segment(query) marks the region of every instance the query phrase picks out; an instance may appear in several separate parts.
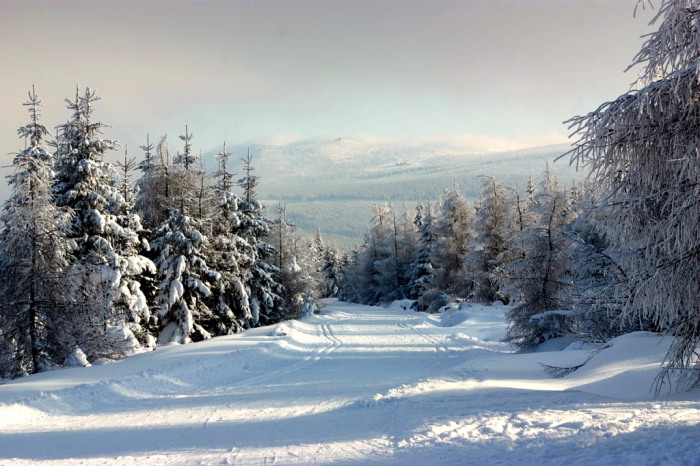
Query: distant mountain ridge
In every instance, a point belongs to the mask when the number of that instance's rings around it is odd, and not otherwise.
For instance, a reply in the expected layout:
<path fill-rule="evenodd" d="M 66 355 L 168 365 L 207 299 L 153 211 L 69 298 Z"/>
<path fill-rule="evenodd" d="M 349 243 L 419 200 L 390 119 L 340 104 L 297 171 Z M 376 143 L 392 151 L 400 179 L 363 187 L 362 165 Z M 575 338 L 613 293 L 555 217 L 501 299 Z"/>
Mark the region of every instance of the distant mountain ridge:
<path fill-rule="evenodd" d="M 472 152 L 468 150 L 437 146 L 372 145 L 339 138 L 333 141 L 250 146 L 255 174 L 262 177 L 258 192 L 260 198 L 266 201 L 270 216 L 274 217 L 276 205 L 280 202 L 287 204 L 287 213 L 302 230 L 314 232 L 318 229 L 345 245 L 359 242 L 371 216 L 371 204 L 384 201 L 405 204 L 407 209 L 413 210 L 418 200 L 436 201 L 446 189 L 455 184 L 467 198 L 477 199 L 481 191 L 481 175 L 494 176 L 507 185 L 522 190 L 531 176 L 537 182 L 547 166 L 558 175 L 565 186 L 581 180 L 585 176 L 569 166 L 568 160 L 553 161 L 571 148 L 568 144 L 530 148 L 506 152 Z M 236 155 L 245 154 L 249 147 L 238 146 L 231 150 Z"/>

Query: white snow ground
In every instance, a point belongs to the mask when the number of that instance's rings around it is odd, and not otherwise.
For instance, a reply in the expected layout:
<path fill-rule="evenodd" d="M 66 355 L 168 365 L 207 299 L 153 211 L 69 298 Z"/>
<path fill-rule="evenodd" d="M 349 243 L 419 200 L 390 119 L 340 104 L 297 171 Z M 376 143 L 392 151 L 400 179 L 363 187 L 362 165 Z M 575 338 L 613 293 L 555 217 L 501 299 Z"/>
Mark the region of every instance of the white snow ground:
<path fill-rule="evenodd" d="M 698 393 L 664 395 L 655 401 L 649 390 L 669 342 L 653 334 L 637 333 L 616 339 L 579 370 L 563 378 L 553 380 L 538 363 L 569 367 L 587 359 L 591 351 L 572 346 L 562 351 L 514 354 L 498 340 L 504 335 L 503 307 L 468 306 L 439 315 L 425 315 L 395 307 L 389 309 L 331 302 L 320 315 L 191 345 L 165 347 L 112 364 L 38 374 L 0 385 L 0 464 L 332 464 L 454 465 L 535 464 L 700 464 L 700 405 Z"/>

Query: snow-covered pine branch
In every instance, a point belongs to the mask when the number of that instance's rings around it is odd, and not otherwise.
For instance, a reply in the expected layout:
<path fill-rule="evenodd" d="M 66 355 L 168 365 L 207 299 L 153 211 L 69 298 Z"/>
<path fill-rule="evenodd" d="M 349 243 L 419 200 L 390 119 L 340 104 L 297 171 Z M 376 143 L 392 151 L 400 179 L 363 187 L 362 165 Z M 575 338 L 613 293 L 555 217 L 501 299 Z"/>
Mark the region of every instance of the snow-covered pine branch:
<path fill-rule="evenodd" d="M 698 368 L 697 350 L 700 345 L 700 310 L 697 298 L 700 293 L 700 188 L 700 104 L 697 97 L 700 93 L 700 3 L 696 0 L 665 0 L 655 21 L 660 23 L 658 31 L 650 35 L 632 64 L 644 64 L 642 84 L 646 87 L 626 93 L 585 116 L 570 119 L 571 128 L 579 139 L 570 154 L 571 162 L 588 168 L 594 180 L 603 187 L 604 200 L 609 206 L 609 214 L 604 224 L 612 248 L 620 256 L 619 265 L 626 271 L 627 279 L 616 287 L 613 299 L 623 301 L 625 316 L 632 321 L 646 319 L 676 338 L 665 360 L 668 370 Z M 687 371 L 688 377 L 681 378 L 679 386 L 687 389 L 700 385 L 700 371 Z"/>

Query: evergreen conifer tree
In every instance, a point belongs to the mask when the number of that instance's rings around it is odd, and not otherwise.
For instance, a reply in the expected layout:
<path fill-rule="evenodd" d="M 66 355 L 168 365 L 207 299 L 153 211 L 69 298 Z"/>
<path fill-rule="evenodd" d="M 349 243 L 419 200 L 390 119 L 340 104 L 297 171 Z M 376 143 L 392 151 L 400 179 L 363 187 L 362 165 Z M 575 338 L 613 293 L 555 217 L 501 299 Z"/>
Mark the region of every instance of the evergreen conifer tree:
<path fill-rule="evenodd" d="M 433 272 L 434 268 L 431 259 L 435 239 L 433 232 L 433 222 L 430 204 L 425 207 L 420 203 L 416 207 L 416 214 L 414 221 L 419 233 L 418 245 L 413 263 L 411 265 L 411 275 L 409 285 L 409 297 L 412 299 L 419 299 L 424 293 L 430 289 L 433 278 Z"/>
<path fill-rule="evenodd" d="M 32 122 L 18 129 L 19 135 L 28 141 L 27 148 L 14 157 L 14 172 L 9 181 L 13 193 L 5 204 L 0 221 L 2 225 L 0 240 L 0 378 L 10 378 L 37 372 L 63 363 L 71 352 L 75 341 L 71 331 L 79 322 L 72 321 L 73 315 L 68 312 L 72 304 L 64 290 L 70 288 L 72 276 L 68 251 L 70 243 L 67 238 L 71 212 L 58 209 L 53 203 L 52 187 L 53 175 L 53 160 L 43 141 L 49 133 L 45 126 L 39 123 L 39 107 L 41 103 L 33 88 L 27 101 Z"/>
<path fill-rule="evenodd" d="M 321 293 L 321 297 L 328 298 L 333 298 L 340 296 L 343 279 L 342 272 L 342 259 L 339 252 L 336 248 L 327 245 L 324 251 L 322 270 L 321 271 L 322 276 Z"/>
<path fill-rule="evenodd" d="M 451 295 L 467 298 L 473 290 L 473 280 L 466 274 L 464 269 L 467 253 L 472 244 L 472 227 L 474 211 L 473 207 L 462 195 L 454 185 L 451 189 L 447 190 L 440 203 L 438 214 L 434 222 L 433 232 L 435 239 L 435 247 L 432 251 L 430 260 L 434 266 L 433 281 L 432 286 Z"/>
<path fill-rule="evenodd" d="M 542 183 L 542 190 L 532 207 L 536 213 L 538 223 L 522 231 L 516 238 L 516 248 L 522 252 L 522 256 L 505 265 L 501 277 L 501 284 L 508 295 L 515 297 L 518 305 L 509 311 L 506 316 L 509 324 L 506 340 L 522 349 L 530 349 L 549 339 L 571 333 L 572 311 L 561 311 L 562 291 L 570 286 L 569 251 L 573 244 L 565 230 L 578 214 L 572 205 L 570 193 L 563 189 L 553 174 L 548 170 L 545 174 Z"/>
<path fill-rule="evenodd" d="M 55 202 L 59 207 L 71 209 L 74 213 L 71 229 L 71 238 L 76 246 L 72 253 L 75 259 L 75 266 L 82 276 L 77 302 L 84 302 L 84 319 L 92 323 L 83 327 L 93 330 L 86 335 L 82 344 L 89 359 L 100 357 L 102 352 L 114 353 L 113 345 L 108 344 L 109 340 L 122 338 L 125 346 L 136 344 L 128 333 L 119 338 L 119 333 L 125 331 L 125 321 L 138 327 L 140 322 L 149 319 L 150 311 L 140 290 L 139 277 L 144 271 L 155 271 L 153 263 L 141 254 L 149 248 L 139 217 L 131 211 L 131 206 L 118 189 L 118 173 L 114 165 L 104 160 L 105 153 L 115 148 L 115 142 L 99 138 L 105 125 L 92 121 L 94 103 L 100 99 L 88 87 L 81 96 L 77 91 L 75 101 L 65 100 L 73 114 L 71 120 L 60 127 L 56 151 L 56 179 L 54 184 Z M 106 329 L 100 334 L 100 328 Z M 104 332 L 112 332 L 112 336 Z"/>
<path fill-rule="evenodd" d="M 483 177 L 483 188 L 478 208 L 476 212 L 473 228 L 475 240 L 469 252 L 469 271 L 475 282 L 474 299 L 481 302 L 490 303 L 497 300 L 507 303 L 508 299 L 504 294 L 500 292 L 496 276 L 496 272 L 503 264 L 504 257 L 511 246 L 516 227 L 515 223 L 518 219 L 510 190 L 493 177 Z"/>
<path fill-rule="evenodd" d="M 215 333 L 227 333 L 228 329 L 208 305 L 214 287 L 221 278 L 221 274 L 210 266 L 210 245 L 208 237 L 203 233 L 204 221 L 191 214 L 197 211 L 192 200 L 197 173 L 195 168 L 196 158 L 191 155 L 191 135 L 186 128 L 186 134 L 180 138 L 186 143 L 184 153 L 177 156 L 173 165 L 168 167 L 168 160 L 163 160 L 163 184 L 171 198 L 165 200 L 171 208 L 170 216 L 156 228 L 151 242 L 157 255 L 155 262 L 157 266 L 156 282 L 159 291 L 156 297 L 160 329 L 158 344 L 178 343 L 182 344 L 209 338 Z M 163 157 L 167 157 L 168 150 L 160 144 L 159 151 Z"/>
<path fill-rule="evenodd" d="M 239 209 L 240 220 L 239 235 L 245 242 L 242 251 L 248 258 L 252 266 L 245 271 L 245 284 L 250 303 L 251 317 L 250 326 L 266 325 L 280 321 L 284 318 L 285 312 L 280 295 L 283 291 L 282 286 L 274 279 L 280 271 L 272 262 L 277 254 L 274 248 L 264 240 L 270 235 L 270 221 L 264 214 L 264 207 L 257 199 L 255 189 L 259 182 L 259 178 L 253 174 L 252 157 L 249 150 L 247 157 L 242 159 L 245 175 L 238 181 L 238 185 L 243 188 L 243 194 Z"/>
<path fill-rule="evenodd" d="M 209 261 L 211 265 L 220 275 L 220 279 L 212 289 L 211 309 L 217 319 L 217 328 L 210 330 L 217 335 L 234 333 L 247 326 L 252 320 L 249 295 L 245 283 L 247 274 L 253 265 L 252 258 L 247 252 L 249 245 L 239 234 L 241 223 L 239 208 L 241 198 L 233 192 L 234 182 L 234 175 L 229 169 L 231 153 L 227 151 L 225 142 L 222 151 L 217 156 L 219 167 L 216 176 L 217 182 L 214 189 L 214 204 L 212 212 L 212 234 Z"/>
<path fill-rule="evenodd" d="M 150 141 L 150 137 L 148 134 L 146 144 L 140 147 L 144 152 L 144 158 L 140 163 L 138 167 L 142 174 L 141 178 L 136 182 L 137 194 L 134 208 L 143 220 L 145 228 L 152 230 L 162 223 L 168 217 L 170 209 L 171 195 L 169 187 L 169 180 L 172 169 L 170 151 L 167 141 L 167 135 L 163 136 L 156 147 Z M 152 153 L 156 148 L 156 154 Z"/>

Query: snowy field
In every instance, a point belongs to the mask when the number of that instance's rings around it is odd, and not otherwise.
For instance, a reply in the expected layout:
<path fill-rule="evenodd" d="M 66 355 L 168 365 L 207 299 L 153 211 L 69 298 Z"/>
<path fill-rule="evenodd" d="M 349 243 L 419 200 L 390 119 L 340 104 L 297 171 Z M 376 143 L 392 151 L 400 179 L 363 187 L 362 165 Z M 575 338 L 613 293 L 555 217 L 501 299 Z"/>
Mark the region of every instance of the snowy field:
<path fill-rule="evenodd" d="M 590 359 L 580 370 L 555 380 L 539 365 L 572 366 L 589 359 L 592 350 L 574 344 L 563 350 L 514 355 L 500 340 L 504 334 L 503 307 L 468 306 L 439 315 L 421 314 L 395 307 L 390 309 L 330 302 L 320 315 L 191 345 L 166 347 L 112 364 L 39 374 L 0 385 L 0 464 L 321 464 L 482 465 L 505 464 L 661 464 L 700 465 L 700 394 L 664 394 L 655 400 L 649 389 L 670 341 L 641 332 L 620 337 Z"/>

